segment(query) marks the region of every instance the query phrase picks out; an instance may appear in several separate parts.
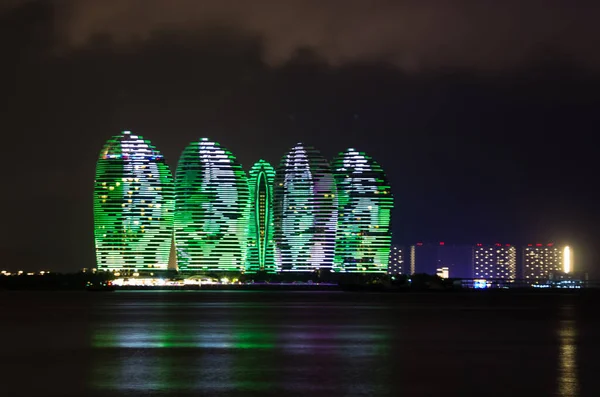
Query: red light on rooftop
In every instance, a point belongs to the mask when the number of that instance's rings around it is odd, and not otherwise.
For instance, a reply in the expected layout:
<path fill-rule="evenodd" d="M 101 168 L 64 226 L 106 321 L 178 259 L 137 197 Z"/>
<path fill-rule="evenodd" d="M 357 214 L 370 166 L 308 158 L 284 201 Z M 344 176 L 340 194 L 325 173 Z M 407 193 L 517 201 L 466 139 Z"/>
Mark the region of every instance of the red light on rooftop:
<path fill-rule="evenodd" d="M 483 245 L 480 243 L 475 244 L 479 247 L 480 247 Z"/>
<path fill-rule="evenodd" d="M 531 247 L 532 247 L 532 244 L 529 244 L 526 246 Z"/>
<path fill-rule="evenodd" d="M 496 243 L 495 246 L 501 246 L 501 244 L 500 243 Z"/>
<path fill-rule="evenodd" d="M 439 245 L 442 246 L 446 244 L 444 242 L 440 242 Z"/>
<path fill-rule="evenodd" d="M 548 245 L 546 246 L 550 247 L 554 245 L 553 243 L 546 244 Z"/>
<path fill-rule="evenodd" d="M 505 244 L 506 247 L 510 247 L 512 245 L 510 244 Z"/>
<path fill-rule="evenodd" d="M 540 243 L 538 243 L 537 242 L 536 247 L 541 247 L 544 245 Z"/>
<path fill-rule="evenodd" d="M 423 244 L 422 242 L 419 242 L 415 245 L 420 246 L 424 245 Z"/>

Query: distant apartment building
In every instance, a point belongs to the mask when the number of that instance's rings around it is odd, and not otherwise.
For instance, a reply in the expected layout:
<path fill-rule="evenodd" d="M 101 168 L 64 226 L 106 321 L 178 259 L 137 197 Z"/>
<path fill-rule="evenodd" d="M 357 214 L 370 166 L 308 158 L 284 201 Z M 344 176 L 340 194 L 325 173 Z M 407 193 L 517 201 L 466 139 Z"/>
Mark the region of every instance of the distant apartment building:
<path fill-rule="evenodd" d="M 517 278 L 517 251 L 516 247 L 509 244 L 502 244 L 498 243 L 491 245 L 482 244 L 478 243 L 473 249 L 474 273 L 474 278 L 483 279 L 513 279 Z"/>
<path fill-rule="evenodd" d="M 447 267 L 444 267 L 437 269 L 436 275 L 441 278 L 445 279 L 449 278 L 449 268 Z"/>
<path fill-rule="evenodd" d="M 418 243 L 410 247 L 410 273 L 424 273 L 432 275 L 437 274 L 439 268 L 447 268 L 447 274 L 443 273 L 450 278 L 473 278 L 473 246 L 469 245 L 463 245 L 447 244 L 443 241 L 436 244 Z"/>
<path fill-rule="evenodd" d="M 552 273 L 556 273 L 563 272 L 564 268 L 563 256 L 570 253 L 568 247 L 560 248 L 551 243 L 546 245 L 538 243 L 539 244 L 529 244 L 523 248 L 522 255 L 522 275 L 525 280 L 545 280 L 550 279 Z M 572 269 L 566 269 L 567 273 Z M 570 262 L 566 264 L 570 267 Z"/>
<path fill-rule="evenodd" d="M 396 245 L 392 245 L 390 252 L 388 264 L 388 274 L 392 275 L 396 275 L 403 274 L 406 272 L 404 268 L 404 262 L 405 264 L 404 255 L 404 251 L 402 247 Z"/>

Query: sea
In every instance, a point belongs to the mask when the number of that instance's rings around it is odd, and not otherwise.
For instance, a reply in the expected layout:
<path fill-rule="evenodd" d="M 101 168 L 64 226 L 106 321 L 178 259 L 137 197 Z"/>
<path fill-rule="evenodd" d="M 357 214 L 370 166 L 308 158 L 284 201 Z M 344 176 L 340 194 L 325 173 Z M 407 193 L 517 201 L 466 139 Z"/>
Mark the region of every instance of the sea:
<path fill-rule="evenodd" d="M 600 396 L 600 332 L 599 297 L 595 294 L 516 293 L 467 292 L 387 293 L 324 291 L 176 291 L 50 292 L 0 291 L 0 396 L 23 396 L 462 396 Z"/>

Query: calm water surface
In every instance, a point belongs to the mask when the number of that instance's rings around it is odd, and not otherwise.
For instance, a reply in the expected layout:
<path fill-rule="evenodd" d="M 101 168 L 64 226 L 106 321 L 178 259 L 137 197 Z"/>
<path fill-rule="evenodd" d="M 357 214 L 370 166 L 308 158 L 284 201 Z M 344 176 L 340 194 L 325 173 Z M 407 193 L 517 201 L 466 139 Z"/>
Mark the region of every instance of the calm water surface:
<path fill-rule="evenodd" d="M 242 291 L 186 292 L 121 292 L 109 293 L 67 292 L 0 292 L 0 396 L 144 396 L 167 395 L 209 396 L 213 395 L 334 396 L 369 395 L 386 396 L 600 396 L 600 380 L 596 364 L 600 355 L 600 322 L 597 310 L 599 298 L 572 295 L 408 294 L 371 294 L 332 292 L 264 292 Z"/>

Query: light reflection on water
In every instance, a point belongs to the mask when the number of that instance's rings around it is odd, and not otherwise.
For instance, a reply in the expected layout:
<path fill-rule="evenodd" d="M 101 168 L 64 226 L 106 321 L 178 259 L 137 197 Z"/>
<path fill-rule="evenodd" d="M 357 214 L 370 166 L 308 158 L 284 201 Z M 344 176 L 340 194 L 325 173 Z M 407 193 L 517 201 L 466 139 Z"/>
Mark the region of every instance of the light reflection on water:
<path fill-rule="evenodd" d="M 573 296 L 537 294 L 412 294 L 222 293 L 125 293 L 95 294 L 87 293 L 5 293 L 0 300 L 3 316 L 0 324 L 1 356 L 4 364 L 0 373 L 0 396 L 57 396 L 64 397 L 188 395 L 333 396 L 341 395 L 464 396 L 600 396 L 595 367 L 600 352 L 598 304 L 595 299 Z"/>
<path fill-rule="evenodd" d="M 386 337 L 381 330 L 369 334 L 367 330 L 357 331 L 350 331 L 346 329 L 334 329 L 339 327 L 334 327 L 317 331 L 286 331 L 284 327 L 277 335 L 250 326 L 241 330 L 219 327 L 200 327 L 193 333 L 185 332 L 174 326 L 151 329 L 145 324 L 124 324 L 94 330 L 93 343 L 94 348 L 204 348 L 241 349 L 271 349 L 277 347 L 287 350 L 308 349 L 338 348 L 342 350 L 369 347 L 376 349 L 383 348 Z"/>
<path fill-rule="evenodd" d="M 140 320 L 100 326 L 93 331 L 92 344 L 93 348 L 109 352 L 118 352 L 118 360 L 111 354 L 97 360 L 93 376 L 93 386 L 99 390 L 142 391 L 168 391 L 193 389 L 207 392 L 258 391 L 271 389 L 275 386 L 280 390 L 294 390 L 332 392 L 343 390 L 347 381 L 339 379 L 337 388 L 332 382 L 339 370 L 349 375 L 358 372 L 354 365 L 360 365 L 360 359 L 385 355 L 389 348 L 386 328 L 361 326 L 357 327 L 337 325 L 325 326 L 263 326 L 246 321 L 234 322 L 225 319 L 215 324 L 195 323 L 182 324 L 146 321 Z M 377 377 L 367 378 L 373 385 L 367 385 L 354 381 L 355 391 L 362 390 L 368 392 L 382 387 L 376 385 Z M 276 363 L 285 364 L 285 368 L 277 368 Z M 295 362 L 295 357 L 308 357 Z"/>
<path fill-rule="evenodd" d="M 558 331 L 559 345 L 558 375 L 557 379 L 558 383 L 558 394 L 563 397 L 572 397 L 579 396 L 579 382 L 578 371 L 577 348 L 577 324 L 573 313 L 574 309 L 573 305 L 563 305 L 561 308 L 562 317 L 560 321 L 560 327 Z"/>

